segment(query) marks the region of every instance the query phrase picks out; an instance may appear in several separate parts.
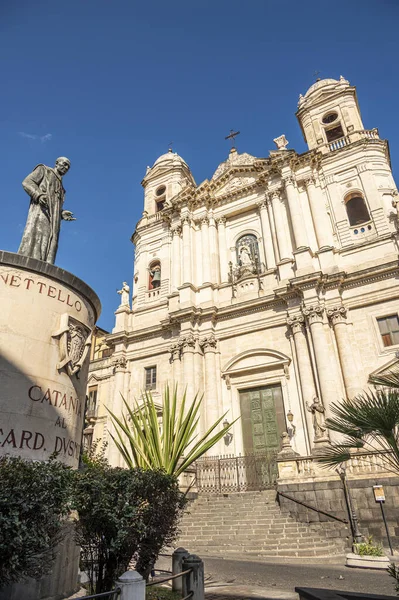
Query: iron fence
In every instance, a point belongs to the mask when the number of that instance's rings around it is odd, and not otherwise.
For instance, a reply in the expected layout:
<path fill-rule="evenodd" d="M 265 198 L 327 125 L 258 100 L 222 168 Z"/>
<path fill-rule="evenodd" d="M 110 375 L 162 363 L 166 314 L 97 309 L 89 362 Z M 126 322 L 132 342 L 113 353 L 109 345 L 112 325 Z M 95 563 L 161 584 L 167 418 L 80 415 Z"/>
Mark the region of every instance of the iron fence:
<path fill-rule="evenodd" d="M 199 493 L 219 493 L 249 491 L 254 491 L 274 488 L 278 477 L 277 462 L 277 452 L 270 452 L 259 454 L 250 454 L 243 456 L 225 456 L 203 457 L 196 462 L 196 485 Z"/>

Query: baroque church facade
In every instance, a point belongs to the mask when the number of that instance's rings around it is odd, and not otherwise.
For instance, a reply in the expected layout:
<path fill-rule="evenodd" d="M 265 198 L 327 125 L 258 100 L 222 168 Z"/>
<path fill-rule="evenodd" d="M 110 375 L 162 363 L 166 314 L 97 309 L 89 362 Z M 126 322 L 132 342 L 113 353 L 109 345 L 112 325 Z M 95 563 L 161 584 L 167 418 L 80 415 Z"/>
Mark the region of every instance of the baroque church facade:
<path fill-rule="evenodd" d="M 87 438 L 107 440 L 112 427 L 105 405 L 119 416 L 123 410 L 122 396 L 129 402 L 141 399 L 144 389 L 150 390 L 162 413 L 162 391 L 167 383 L 186 389 L 189 400 L 197 391 L 204 394 L 200 423 L 202 433 L 224 413 L 228 422 L 236 420 L 229 435 L 211 453 L 236 456 L 281 451 L 282 436 L 288 431 L 291 448 L 302 457 L 313 456 L 331 439 L 324 423 L 333 403 L 367 389 L 370 375 L 394 364 L 399 346 L 399 302 L 396 188 L 391 169 L 388 141 L 380 139 L 377 129 L 364 129 L 355 88 L 344 77 L 316 81 L 300 99 L 296 114 L 308 148 L 302 155 L 287 147 L 285 135 L 275 139 L 277 148 L 264 159 L 232 149 L 226 161 L 219 165 L 211 179 L 197 185 L 185 160 L 171 151 L 159 157 L 143 177 L 144 212 L 131 239 L 135 246 L 133 295 L 130 303 L 128 284 L 124 284 L 113 332 L 100 338 L 105 352 L 93 353 L 89 376 L 89 397 Z M 111 440 L 107 450 L 112 465 L 124 464 Z"/>

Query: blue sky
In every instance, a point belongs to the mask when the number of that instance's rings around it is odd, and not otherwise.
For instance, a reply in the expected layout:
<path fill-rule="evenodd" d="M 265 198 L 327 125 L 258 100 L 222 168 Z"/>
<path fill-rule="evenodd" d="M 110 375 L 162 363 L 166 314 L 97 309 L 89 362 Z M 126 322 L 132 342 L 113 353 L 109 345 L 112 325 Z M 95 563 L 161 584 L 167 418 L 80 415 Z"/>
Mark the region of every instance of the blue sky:
<path fill-rule="evenodd" d="M 285 132 L 291 147 L 302 153 L 306 149 L 295 116 L 298 97 L 313 83 L 316 69 L 322 78 L 345 76 L 357 89 L 365 128 L 379 127 L 380 135 L 389 139 L 394 173 L 399 160 L 398 77 L 399 54 L 397 36 L 399 5 L 398 0 L 304 0 L 203 0 L 199 1 L 69 0 L 63 3 L 44 0 L 3 1 L 0 8 L 0 68 L 1 72 L 0 151 L 2 207 L 0 248 L 16 252 L 26 218 L 29 200 L 20 183 L 39 161 L 52 166 L 57 155 L 67 155 L 73 164 L 63 183 L 67 190 L 66 208 L 73 211 L 78 221 L 63 224 L 57 264 L 87 281 L 99 295 L 104 309 L 99 324 L 111 330 L 119 297 L 115 292 L 124 280 L 131 281 L 133 269 L 133 246 L 129 240 L 144 206 L 141 182 L 147 167 L 174 142 L 173 147 L 189 164 L 197 183 L 211 176 L 230 148 L 224 138 L 232 127 L 241 130 L 237 149 L 258 156 L 267 156 L 275 137 Z"/>

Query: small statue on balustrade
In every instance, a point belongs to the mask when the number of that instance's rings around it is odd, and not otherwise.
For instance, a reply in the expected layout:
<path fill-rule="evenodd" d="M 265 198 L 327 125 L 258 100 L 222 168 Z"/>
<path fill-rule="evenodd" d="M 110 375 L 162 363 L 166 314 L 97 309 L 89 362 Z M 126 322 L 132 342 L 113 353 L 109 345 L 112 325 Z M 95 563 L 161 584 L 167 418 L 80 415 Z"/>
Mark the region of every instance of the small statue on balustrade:
<path fill-rule="evenodd" d="M 325 422 L 325 416 L 324 418 L 325 409 L 317 396 L 314 396 L 312 404 L 306 403 L 307 410 L 312 413 L 315 438 L 315 442 L 317 440 L 327 439 L 327 428 Z"/>

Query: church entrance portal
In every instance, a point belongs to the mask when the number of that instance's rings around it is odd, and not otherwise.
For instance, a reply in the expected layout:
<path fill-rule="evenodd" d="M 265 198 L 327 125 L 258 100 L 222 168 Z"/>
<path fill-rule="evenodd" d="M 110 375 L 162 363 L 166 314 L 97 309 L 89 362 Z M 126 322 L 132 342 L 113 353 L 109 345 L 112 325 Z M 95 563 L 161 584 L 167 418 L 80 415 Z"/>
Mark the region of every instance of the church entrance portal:
<path fill-rule="evenodd" d="M 196 466 L 196 481 L 198 492 L 213 493 L 220 493 L 240 491 L 260 490 L 273 487 L 278 476 L 276 457 L 280 449 L 281 435 L 285 430 L 285 423 L 282 393 L 280 385 L 265 386 L 239 391 L 243 434 L 244 456 L 224 456 L 204 457 L 198 460 Z"/>

